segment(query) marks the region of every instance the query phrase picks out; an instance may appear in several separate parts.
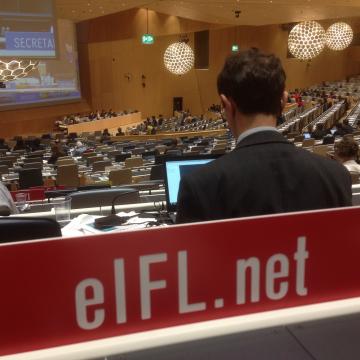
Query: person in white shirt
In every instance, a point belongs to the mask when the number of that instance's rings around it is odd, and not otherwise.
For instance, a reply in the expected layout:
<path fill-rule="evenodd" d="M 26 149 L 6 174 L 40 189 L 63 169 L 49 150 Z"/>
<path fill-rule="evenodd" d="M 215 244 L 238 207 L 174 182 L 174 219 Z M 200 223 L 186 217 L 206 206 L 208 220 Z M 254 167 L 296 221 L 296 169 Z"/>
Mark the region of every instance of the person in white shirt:
<path fill-rule="evenodd" d="M 6 187 L 5 185 L 0 182 L 0 216 L 8 216 L 11 214 L 18 214 L 19 212 L 12 198 L 10 193 Z"/>
<path fill-rule="evenodd" d="M 358 157 L 359 146 L 352 136 L 345 136 L 342 140 L 336 143 L 334 147 L 335 153 L 335 158 L 343 164 L 347 169 L 351 173 L 360 175 L 360 165 L 356 161 Z"/>

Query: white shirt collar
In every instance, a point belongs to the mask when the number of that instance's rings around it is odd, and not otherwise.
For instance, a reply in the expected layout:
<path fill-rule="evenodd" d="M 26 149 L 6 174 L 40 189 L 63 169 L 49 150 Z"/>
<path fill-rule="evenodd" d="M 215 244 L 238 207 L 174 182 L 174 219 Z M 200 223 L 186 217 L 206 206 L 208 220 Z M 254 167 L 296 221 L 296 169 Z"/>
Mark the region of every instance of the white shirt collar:
<path fill-rule="evenodd" d="M 237 144 L 238 144 L 244 139 L 249 136 L 259 132 L 266 131 L 274 131 L 278 132 L 278 131 L 275 127 L 269 126 L 262 126 L 258 127 L 252 128 L 241 133 L 237 140 Z"/>

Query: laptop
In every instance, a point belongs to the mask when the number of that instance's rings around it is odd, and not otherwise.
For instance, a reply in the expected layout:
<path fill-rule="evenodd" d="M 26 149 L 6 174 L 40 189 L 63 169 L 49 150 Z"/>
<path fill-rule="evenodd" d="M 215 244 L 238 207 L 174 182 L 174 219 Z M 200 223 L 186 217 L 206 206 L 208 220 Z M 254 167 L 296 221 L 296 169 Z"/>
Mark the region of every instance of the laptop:
<path fill-rule="evenodd" d="M 211 155 L 204 155 L 166 158 L 164 164 L 165 189 L 166 199 L 166 208 L 168 216 L 171 222 L 175 223 L 177 207 L 177 202 L 180 183 L 182 176 L 200 168 L 203 166 L 220 157 L 221 155 L 209 154 Z"/>

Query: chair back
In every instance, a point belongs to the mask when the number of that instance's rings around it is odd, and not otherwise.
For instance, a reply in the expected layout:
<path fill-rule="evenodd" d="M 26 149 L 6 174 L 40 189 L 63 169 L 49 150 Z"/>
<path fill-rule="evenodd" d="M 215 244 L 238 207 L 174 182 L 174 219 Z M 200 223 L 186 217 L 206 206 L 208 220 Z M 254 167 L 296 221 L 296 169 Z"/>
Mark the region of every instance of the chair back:
<path fill-rule="evenodd" d="M 140 175 L 136 175 L 132 177 L 134 178 L 132 178 L 134 184 L 138 184 L 138 183 L 150 181 L 150 174 L 144 174 Z"/>
<path fill-rule="evenodd" d="M 224 148 L 217 148 L 219 149 L 215 149 L 211 150 L 211 154 L 218 155 L 224 154 L 226 153 L 226 149 Z"/>
<path fill-rule="evenodd" d="M 356 194 L 352 194 L 352 205 L 355 206 L 360 206 L 360 193 L 354 193 Z"/>
<path fill-rule="evenodd" d="M 95 155 L 97 156 L 88 157 L 87 162 L 88 160 L 88 166 L 92 165 L 94 163 L 99 161 L 103 161 L 104 159 L 104 157 L 103 156 L 99 156 Z"/>
<path fill-rule="evenodd" d="M 79 182 L 78 167 L 75 163 L 70 165 L 66 165 L 58 166 L 57 172 L 57 176 L 56 181 L 57 185 L 60 185 L 68 187 L 77 187 L 79 186 Z"/>
<path fill-rule="evenodd" d="M 107 151 L 107 156 L 111 158 L 115 158 L 117 155 L 121 155 L 122 153 L 122 151 L 120 150 L 112 150 L 108 152 Z"/>
<path fill-rule="evenodd" d="M 304 139 L 302 142 L 302 147 L 311 147 L 315 145 L 315 139 L 311 138 L 309 139 Z"/>
<path fill-rule="evenodd" d="M 41 162 L 31 162 L 27 163 L 24 163 L 23 168 L 26 169 L 42 169 L 43 165 L 43 163 Z"/>
<path fill-rule="evenodd" d="M 75 164 L 75 163 L 74 159 L 70 158 L 71 159 L 58 159 L 56 163 L 57 166 L 70 165 Z"/>
<path fill-rule="evenodd" d="M 110 189 L 93 190 L 85 191 L 81 191 L 70 194 L 71 199 L 72 199 L 71 203 L 72 209 L 111 206 L 115 198 L 119 196 L 116 202 L 117 205 L 123 204 L 127 204 L 138 203 L 140 200 L 139 191 L 135 189 L 131 188 L 112 188 Z"/>
<path fill-rule="evenodd" d="M 319 146 L 314 146 L 313 151 L 313 153 L 320 155 L 325 157 L 329 151 L 329 149 L 328 145 L 317 145 Z"/>
<path fill-rule="evenodd" d="M 90 157 L 98 155 L 94 152 L 86 152 L 88 153 L 84 153 L 83 152 L 82 157 L 86 159 Z"/>
<path fill-rule="evenodd" d="M 138 147 L 133 149 L 132 148 L 131 153 L 134 155 L 139 155 L 145 152 L 145 147 Z"/>
<path fill-rule="evenodd" d="M 294 142 L 303 142 L 304 138 L 304 135 L 299 135 L 294 137 Z"/>
<path fill-rule="evenodd" d="M 20 189 L 27 189 L 32 187 L 43 186 L 44 182 L 43 181 L 41 168 L 31 168 L 29 169 L 21 169 L 19 172 L 19 185 Z"/>
<path fill-rule="evenodd" d="M 164 180 L 165 176 L 164 173 L 164 165 L 156 165 L 152 166 L 150 174 L 150 180 Z"/>
<path fill-rule="evenodd" d="M 165 153 L 166 156 L 182 156 L 183 153 L 182 150 L 178 149 L 173 149 L 171 150 L 167 150 Z"/>
<path fill-rule="evenodd" d="M 167 146 L 165 145 L 158 145 L 156 147 L 155 145 L 155 149 L 160 153 L 158 154 L 162 154 L 167 150 Z"/>
<path fill-rule="evenodd" d="M 9 167 L 6 165 L 0 165 L 0 176 L 5 174 L 9 174 Z"/>
<path fill-rule="evenodd" d="M 351 180 L 352 178 L 352 183 L 353 185 L 358 184 L 360 183 L 360 174 L 356 172 L 351 172 L 350 170 Z"/>
<path fill-rule="evenodd" d="M 10 160 L 2 159 L 1 157 L 0 164 L 2 166 L 7 166 L 9 168 L 13 166 L 13 162 Z"/>
<path fill-rule="evenodd" d="M 47 238 L 62 237 L 60 225 L 54 220 L 47 218 L 29 218 L 11 217 L 9 218 L 0 218 L 0 231 L 1 235 L 0 242 L 3 243 L 20 241 L 29 240 L 34 240 Z"/>
<path fill-rule="evenodd" d="M 71 156 L 61 156 L 63 157 L 58 157 L 58 161 L 61 160 L 70 160 L 68 159 L 73 160 L 73 157 Z"/>
<path fill-rule="evenodd" d="M 112 186 L 127 185 L 132 183 L 132 173 L 131 169 L 127 168 L 129 169 L 122 169 L 110 171 L 109 176 L 109 180 Z"/>
<path fill-rule="evenodd" d="M 107 166 L 111 166 L 112 164 L 113 163 L 109 160 L 105 160 L 101 161 L 98 161 L 93 163 L 93 167 L 92 168 L 93 172 L 104 171 Z"/>
<path fill-rule="evenodd" d="M 115 155 L 115 162 L 124 162 L 126 159 L 131 158 L 131 154 L 129 153 L 120 153 L 122 154 Z"/>
<path fill-rule="evenodd" d="M 23 160 L 24 164 L 29 163 L 37 163 L 41 162 L 42 164 L 43 158 L 41 157 L 28 157 Z"/>
<path fill-rule="evenodd" d="M 20 155 L 24 155 L 26 152 L 27 151 L 23 149 L 21 150 L 15 150 L 11 153 L 14 154 L 16 154 L 20 156 Z M 11 147 L 13 146 L 8 145 Z"/>
<path fill-rule="evenodd" d="M 6 160 L 11 161 L 11 164 L 13 164 L 17 161 L 18 157 L 19 156 L 7 156 L 2 160 Z"/>
<path fill-rule="evenodd" d="M 44 150 L 36 150 L 27 155 L 28 158 L 33 157 L 40 157 L 42 158 L 46 151 Z"/>
<path fill-rule="evenodd" d="M 125 161 L 125 167 L 128 168 L 139 167 L 143 165 L 143 159 L 140 157 L 130 157 L 132 158 L 127 158 Z"/>

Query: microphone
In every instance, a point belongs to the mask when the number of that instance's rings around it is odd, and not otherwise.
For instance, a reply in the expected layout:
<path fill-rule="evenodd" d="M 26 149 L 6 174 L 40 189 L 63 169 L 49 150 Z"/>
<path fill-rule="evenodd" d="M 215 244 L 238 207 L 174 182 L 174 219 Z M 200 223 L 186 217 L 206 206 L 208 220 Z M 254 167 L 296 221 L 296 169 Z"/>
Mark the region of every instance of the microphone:
<path fill-rule="evenodd" d="M 112 205 L 111 214 L 108 216 L 96 219 L 94 223 L 96 229 L 102 229 L 108 227 L 118 226 L 122 225 L 128 221 L 130 217 L 120 217 L 116 215 L 115 204 L 117 200 L 125 195 L 133 193 L 133 191 L 129 191 L 116 195 L 112 201 Z"/>

